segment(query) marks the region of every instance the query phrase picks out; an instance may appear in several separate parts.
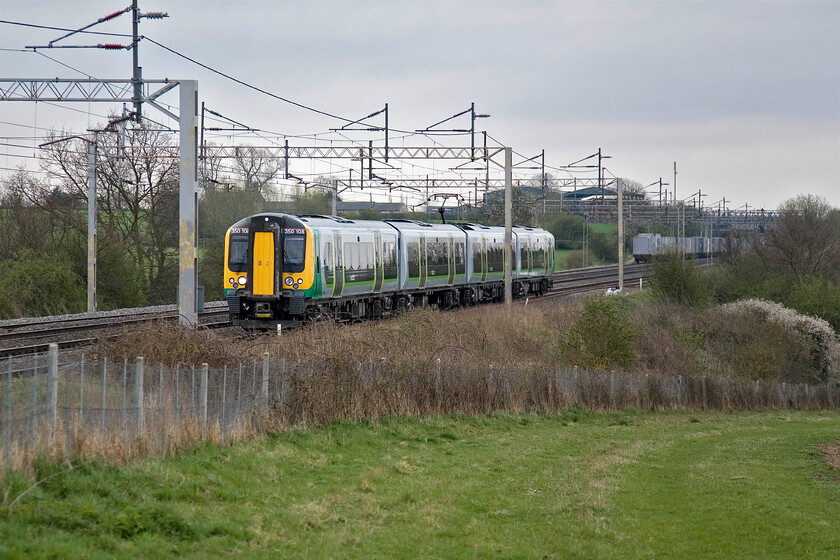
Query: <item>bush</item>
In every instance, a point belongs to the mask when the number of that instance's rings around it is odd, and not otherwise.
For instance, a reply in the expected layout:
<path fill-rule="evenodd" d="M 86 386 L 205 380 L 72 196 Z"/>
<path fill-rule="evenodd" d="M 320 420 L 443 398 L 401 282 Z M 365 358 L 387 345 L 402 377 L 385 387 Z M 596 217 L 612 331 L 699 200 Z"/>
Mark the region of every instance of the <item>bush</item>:
<path fill-rule="evenodd" d="M 840 380 L 840 340 L 829 324 L 822 319 L 800 314 L 777 303 L 761 300 L 743 300 L 718 307 L 709 313 L 706 335 L 710 350 L 731 363 L 739 374 L 755 379 L 775 381 L 815 383 Z"/>
<path fill-rule="evenodd" d="M 70 262 L 62 255 L 33 251 L 28 249 L 19 252 L 11 261 L 5 261 L 0 269 L 0 285 L 4 286 L 0 294 L 0 318 L 51 315 L 85 311 L 86 307 L 87 293 L 85 281 L 72 271 Z"/>
<path fill-rule="evenodd" d="M 698 313 L 694 308 L 670 303 L 653 303 L 646 301 L 633 310 L 633 322 L 637 326 L 639 333 L 635 348 L 639 357 L 636 372 L 670 376 L 698 376 L 708 373 L 717 374 L 723 368 L 709 360 L 704 332 L 696 327 Z"/>
<path fill-rule="evenodd" d="M 638 359 L 633 349 L 637 334 L 630 320 L 626 299 L 619 297 L 597 297 L 588 299 L 584 303 L 584 310 L 575 322 L 561 344 L 561 351 L 570 363 L 594 370 L 607 370 L 614 367 L 629 368 L 635 364 Z"/>
<path fill-rule="evenodd" d="M 700 270 L 695 266 L 695 260 L 687 260 L 681 252 L 673 250 L 658 256 L 654 261 L 652 271 L 651 290 L 654 296 L 661 301 L 670 302 L 697 307 L 707 307 L 711 301 L 708 285 Z"/>
<path fill-rule="evenodd" d="M 801 313 L 821 318 L 828 322 L 836 333 L 840 333 L 840 286 L 825 279 L 814 277 L 807 277 L 792 287 L 783 300 L 786 306 L 796 310 Z"/>
<path fill-rule="evenodd" d="M 606 233 L 596 232 L 590 232 L 588 244 L 592 253 L 597 260 L 604 263 L 614 263 L 618 261 L 618 253 L 617 240 L 615 236 Z"/>

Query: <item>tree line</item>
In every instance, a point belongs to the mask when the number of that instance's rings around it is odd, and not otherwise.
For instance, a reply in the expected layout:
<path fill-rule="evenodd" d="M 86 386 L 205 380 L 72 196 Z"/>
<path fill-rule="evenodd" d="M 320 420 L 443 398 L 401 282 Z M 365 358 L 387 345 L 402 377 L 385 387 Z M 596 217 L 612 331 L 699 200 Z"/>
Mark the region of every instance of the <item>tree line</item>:
<path fill-rule="evenodd" d="M 133 123 L 122 130 L 98 132 L 97 203 L 97 302 L 99 310 L 174 303 L 178 280 L 178 155 L 168 132 Z M 76 138 L 65 140 L 55 133 L 45 143 L 41 172 L 17 171 L 0 181 L 0 285 L 0 318 L 83 312 L 86 308 L 87 242 L 88 140 Z M 824 200 L 805 196 L 788 201 L 780 209 L 778 223 L 761 238 L 747 244 L 735 244 L 725 257 L 726 271 L 719 273 L 710 289 L 720 300 L 760 295 L 779 301 L 798 301 L 802 307 L 816 308 L 822 296 L 836 287 L 840 265 L 840 216 Z M 266 210 L 305 214 L 330 214 L 332 191 L 319 189 L 286 193 L 282 202 L 267 203 L 271 189 L 284 170 L 283 162 L 255 148 L 243 148 L 230 160 L 205 160 L 200 166 L 201 189 L 198 208 L 199 284 L 205 285 L 205 300 L 222 299 L 223 238 L 227 228 L 242 217 Z M 568 252 L 565 265 L 572 268 L 584 261 L 583 238 L 587 237 L 587 263 L 617 262 L 615 232 L 587 223 L 582 217 L 566 213 L 551 217 L 538 213 L 542 200 L 520 188 L 513 188 L 513 223 L 544 227 L 555 235 L 557 248 Z M 490 225 L 504 225 L 504 203 L 497 196 L 472 218 Z M 632 253 L 632 237 L 643 226 L 631 223 L 626 229 L 625 254 Z M 348 218 L 383 219 L 376 211 L 364 211 Z M 430 221 L 434 216 L 423 213 L 402 216 Z M 132 150 L 119 150 L 121 145 L 140 146 Z M 532 180 L 532 186 L 544 182 L 541 176 Z M 549 175 L 545 180 L 550 186 L 555 180 Z"/>

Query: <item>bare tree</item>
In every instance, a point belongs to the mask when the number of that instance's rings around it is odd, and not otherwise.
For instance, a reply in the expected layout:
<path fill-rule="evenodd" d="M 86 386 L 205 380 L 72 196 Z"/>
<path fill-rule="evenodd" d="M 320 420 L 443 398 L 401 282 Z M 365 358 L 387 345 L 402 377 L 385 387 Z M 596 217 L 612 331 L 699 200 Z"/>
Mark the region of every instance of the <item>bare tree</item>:
<path fill-rule="evenodd" d="M 263 149 L 248 146 L 235 148 L 234 167 L 241 178 L 245 189 L 255 191 L 264 196 L 271 183 L 285 168 L 285 162 L 273 156 Z"/>
<path fill-rule="evenodd" d="M 771 262 L 783 272 L 801 277 L 808 276 L 817 276 L 836 279 L 840 277 L 840 210 L 831 207 L 825 199 L 812 195 L 802 195 L 785 202 L 779 207 L 778 215 L 774 224 L 766 230 L 763 243 L 757 246 L 765 262 Z"/>
<path fill-rule="evenodd" d="M 629 179 L 623 178 L 619 179 L 622 183 L 623 187 L 623 191 L 626 193 L 644 194 L 644 186 L 639 182 Z"/>
<path fill-rule="evenodd" d="M 536 226 L 538 209 L 542 204 L 542 198 L 527 192 L 521 187 L 513 187 L 511 194 L 511 214 L 513 225 L 530 226 Z M 504 215 L 504 192 L 500 191 L 496 196 L 492 196 L 488 201 L 486 206 L 489 213 L 487 217 L 488 225 L 496 225 L 503 226 L 505 222 Z"/>
<path fill-rule="evenodd" d="M 100 164 L 97 169 L 98 238 L 100 250 L 110 244 L 117 244 L 130 254 L 138 272 L 143 278 L 143 288 L 149 303 L 169 302 L 173 299 L 175 282 L 177 275 L 177 259 L 172 250 L 178 244 L 178 212 L 179 160 L 170 135 L 140 124 L 126 130 L 126 144 L 136 147 L 118 158 L 116 147 L 118 140 L 116 132 L 99 133 L 98 140 Z M 54 143 L 48 146 L 46 169 L 58 184 L 59 191 L 71 199 L 87 202 L 87 143 L 80 140 Z M 75 217 L 65 216 L 66 221 L 81 231 L 86 231 L 86 217 L 77 211 Z M 42 206 L 45 198 L 42 194 L 37 196 Z"/>

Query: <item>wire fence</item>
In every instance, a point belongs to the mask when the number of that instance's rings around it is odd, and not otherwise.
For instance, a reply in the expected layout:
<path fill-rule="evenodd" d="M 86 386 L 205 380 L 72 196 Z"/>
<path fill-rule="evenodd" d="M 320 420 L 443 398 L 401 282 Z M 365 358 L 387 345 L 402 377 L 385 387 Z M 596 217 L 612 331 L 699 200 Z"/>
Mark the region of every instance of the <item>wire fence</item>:
<path fill-rule="evenodd" d="M 118 362 L 75 355 L 63 360 L 54 344 L 47 354 L 7 358 L 5 379 L 0 384 L 0 468 L 26 468 L 39 453 L 52 456 L 87 455 L 126 460 L 140 456 L 169 456 L 185 444 L 201 441 L 230 442 L 291 425 L 313 425 L 338 420 L 373 419 L 391 415 L 458 414 L 484 414 L 499 410 L 525 412 L 582 406 L 593 410 L 690 408 L 726 410 L 837 408 L 840 403 L 840 388 L 836 385 L 789 384 L 714 377 L 649 376 L 612 372 L 593 372 L 571 368 L 490 368 L 434 363 L 399 365 L 388 362 L 290 361 L 265 357 L 260 361 L 217 369 L 204 365 L 167 367 L 145 363 L 143 358 Z"/>

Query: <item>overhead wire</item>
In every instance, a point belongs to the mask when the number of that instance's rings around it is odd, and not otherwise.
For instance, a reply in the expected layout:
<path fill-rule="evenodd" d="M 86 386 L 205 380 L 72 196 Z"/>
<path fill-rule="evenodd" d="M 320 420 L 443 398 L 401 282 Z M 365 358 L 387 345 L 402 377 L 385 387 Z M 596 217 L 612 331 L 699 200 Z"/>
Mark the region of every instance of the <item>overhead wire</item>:
<path fill-rule="evenodd" d="M 175 50 L 145 35 L 140 37 L 171 53 L 207 70 L 248 88 L 278 100 L 315 113 L 349 123 L 372 126 L 362 120 L 354 120 L 309 106 L 286 98 L 234 77 Z M 445 136 L 449 137 L 464 136 L 471 132 L 457 132 L 451 131 L 443 132 L 427 131 L 421 132 L 396 129 L 388 129 L 401 135 L 394 139 L 402 139 L 414 136 L 422 136 L 437 146 L 445 147 L 433 137 Z M 30 27 L 63 31 L 76 31 L 71 29 L 0 20 L 0 23 Z M 292 135 L 276 133 L 279 143 L 279 138 L 309 138 L 317 141 L 320 135 L 326 136 L 336 131 L 301 135 Z M 82 75 L 91 77 L 91 75 L 37 51 L 34 51 L 52 61 L 66 67 Z M 414 164 L 411 166 L 429 171 L 436 175 L 443 174 L 447 172 L 436 168 Z M 90 31 L 82 31 L 82 33 L 120 37 L 131 37 L 131 35 Z M 338 134 L 347 142 L 364 147 L 363 141 L 350 138 L 343 134 Z M 48 102 L 43 102 L 57 107 L 89 115 L 91 113 Z M 486 135 L 500 146 L 504 145 L 490 134 Z M 567 171 L 557 167 L 547 165 L 546 168 L 559 171 Z M 400 175 L 407 175 L 403 169 L 395 169 Z M 256 135 L 264 140 L 270 141 L 267 136 Z M 353 168 L 350 166 L 341 166 L 345 170 Z M 103 118 L 109 118 L 103 115 L 94 115 Z M 323 163 L 322 158 L 314 158 Z M 460 171 L 455 172 L 461 178 Z M 154 122 L 160 126 L 165 126 L 160 123 Z M 517 152 L 522 158 L 526 157 Z"/>
<path fill-rule="evenodd" d="M 239 79 L 196 60 L 154 40 L 143 34 L 142 38 L 163 49 L 192 63 L 205 69 L 241 85 L 273 98 L 309 111 L 325 116 L 350 123 L 359 122 L 347 118 L 324 111 L 315 108 L 283 97 Z"/>
<path fill-rule="evenodd" d="M 49 26 L 6 20 L 0 20 L 0 24 L 4 24 L 28 27 L 33 28 L 82 33 L 86 34 L 119 37 L 127 37 L 131 39 L 132 35 L 106 32 L 92 31 L 80 31 L 80 30 Z"/>

